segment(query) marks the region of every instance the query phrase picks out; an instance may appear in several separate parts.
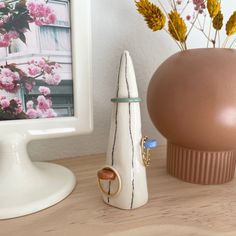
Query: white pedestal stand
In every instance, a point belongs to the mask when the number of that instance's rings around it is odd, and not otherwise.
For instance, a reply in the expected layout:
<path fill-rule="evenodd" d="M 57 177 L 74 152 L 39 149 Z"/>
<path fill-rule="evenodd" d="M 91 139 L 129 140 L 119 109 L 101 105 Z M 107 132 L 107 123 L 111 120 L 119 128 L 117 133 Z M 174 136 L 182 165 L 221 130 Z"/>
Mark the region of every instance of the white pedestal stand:
<path fill-rule="evenodd" d="M 49 207 L 61 201 L 71 193 L 75 186 L 76 181 L 75 177 L 71 171 L 59 165 L 48 163 L 34 163 L 29 159 L 26 148 L 27 141 L 20 135 L 12 135 L 0 141 L 0 219 L 6 219 L 13 218 L 33 213 Z"/>

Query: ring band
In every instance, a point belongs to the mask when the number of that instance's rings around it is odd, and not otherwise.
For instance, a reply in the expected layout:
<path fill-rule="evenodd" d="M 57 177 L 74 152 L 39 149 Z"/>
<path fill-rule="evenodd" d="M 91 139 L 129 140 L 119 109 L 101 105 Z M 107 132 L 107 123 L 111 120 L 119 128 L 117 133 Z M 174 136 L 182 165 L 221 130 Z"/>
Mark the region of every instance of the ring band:
<path fill-rule="evenodd" d="M 116 103 L 135 103 L 142 102 L 142 99 L 138 97 L 134 98 L 113 98 L 112 97 L 111 102 Z"/>
<path fill-rule="evenodd" d="M 104 188 L 101 182 L 101 179 L 99 178 L 97 178 L 98 182 L 98 185 L 101 192 L 108 197 L 114 197 L 118 195 L 120 193 L 121 189 L 121 179 L 119 174 L 116 170 L 116 169 L 110 166 L 105 166 L 101 169 L 108 169 L 113 171 L 116 175 L 116 177 L 118 181 L 118 186 L 116 190 L 117 191 L 115 191 L 111 193 L 107 192 Z"/>

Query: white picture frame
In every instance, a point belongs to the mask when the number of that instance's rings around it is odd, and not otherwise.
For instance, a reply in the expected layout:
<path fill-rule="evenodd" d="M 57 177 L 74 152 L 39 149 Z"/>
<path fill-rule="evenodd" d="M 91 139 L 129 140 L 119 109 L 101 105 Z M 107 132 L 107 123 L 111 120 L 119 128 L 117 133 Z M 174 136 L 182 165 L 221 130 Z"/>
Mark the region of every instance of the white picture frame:
<path fill-rule="evenodd" d="M 91 67 L 91 33 L 90 10 L 90 0 L 70 0 L 71 8 L 71 26 L 73 73 L 74 117 L 62 117 L 46 119 L 41 119 L 0 121 L 0 219 L 7 219 L 33 213 L 55 204 L 65 198 L 73 189 L 75 185 L 75 178 L 72 172 L 63 167 L 47 163 L 32 163 L 29 158 L 27 152 L 27 145 L 29 141 L 47 138 L 52 138 L 86 134 L 93 130 L 93 125 L 92 90 Z"/>

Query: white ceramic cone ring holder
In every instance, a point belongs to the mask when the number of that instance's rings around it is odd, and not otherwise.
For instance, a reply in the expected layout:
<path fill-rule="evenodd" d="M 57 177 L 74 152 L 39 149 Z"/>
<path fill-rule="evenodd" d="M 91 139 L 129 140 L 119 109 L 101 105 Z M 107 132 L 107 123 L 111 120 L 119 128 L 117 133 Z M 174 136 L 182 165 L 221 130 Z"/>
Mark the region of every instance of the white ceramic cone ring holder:
<path fill-rule="evenodd" d="M 146 168 L 150 163 L 150 157 L 149 149 L 155 146 L 156 142 L 145 137 L 142 138 L 141 125 L 140 106 L 141 98 L 139 98 L 135 74 L 131 57 L 126 50 L 122 55 L 120 65 L 115 97 L 110 100 L 113 102 L 113 108 L 111 118 L 111 124 L 108 147 L 106 157 L 106 166 L 97 172 L 98 180 L 98 185 L 103 197 L 104 202 L 114 207 L 122 209 L 134 209 L 142 206 L 148 202 L 148 194 L 146 174 Z"/>
<path fill-rule="evenodd" d="M 74 188 L 76 181 L 74 174 L 69 170 L 64 167 L 54 164 L 48 163 L 32 162 L 28 156 L 26 148 L 27 142 L 23 136 L 17 134 L 12 136 L 3 138 L 5 139 L 0 141 L 0 219 L 8 219 L 25 215 L 42 210 L 55 204 L 62 200 L 70 194 Z"/>
<path fill-rule="evenodd" d="M 146 165 L 148 165 L 150 161 L 148 155 L 149 151 L 144 150 L 144 144 L 147 138 L 143 139 L 141 129 L 140 102 L 143 100 L 139 97 L 133 65 L 131 58 L 128 52 L 126 51 L 122 54 L 115 95 L 111 100 L 113 104 L 113 108 L 111 118 L 111 124 L 108 147 L 106 157 L 106 167 L 99 171 L 98 172 L 98 181 L 104 202 L 112 206 L 123 209 L 134 209 L 142 206 L 148 202 L 148 193 L 146 175 Z"/>

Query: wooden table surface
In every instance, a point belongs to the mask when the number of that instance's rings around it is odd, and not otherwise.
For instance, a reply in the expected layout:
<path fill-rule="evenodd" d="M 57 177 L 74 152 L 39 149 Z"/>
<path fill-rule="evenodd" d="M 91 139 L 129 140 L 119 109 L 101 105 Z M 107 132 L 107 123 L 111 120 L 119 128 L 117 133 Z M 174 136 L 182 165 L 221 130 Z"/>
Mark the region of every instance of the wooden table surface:
<path fill-rule="evenodd" d="M 165 156 L 166 152 L 165 147 L 159 147 L 155 153 L 153 153 L 151 166 L 148 169 L 148 179 L 150 199 L 148 204 L 138 209 L 130 211 L 121 210 L 113 208 L 103 203 L 97 187 L 96 178 L 96 170 L 104 164 L 104 155 L 98 155 L 54 161 L 69 168 L 76 174 L 78 183 L 72 194 L 66 199 L 60 203 L 46 210 L 28 216 L 10 220 L 0 221 L 0 236 L 90 236 L 94 235 L 99 236 L 180 236 L 236 236 L 236 179 L 230 183 L 219 186 L 203 186 L 190 184 L 182 182 L 168 175 L 165 169 Z"/>

